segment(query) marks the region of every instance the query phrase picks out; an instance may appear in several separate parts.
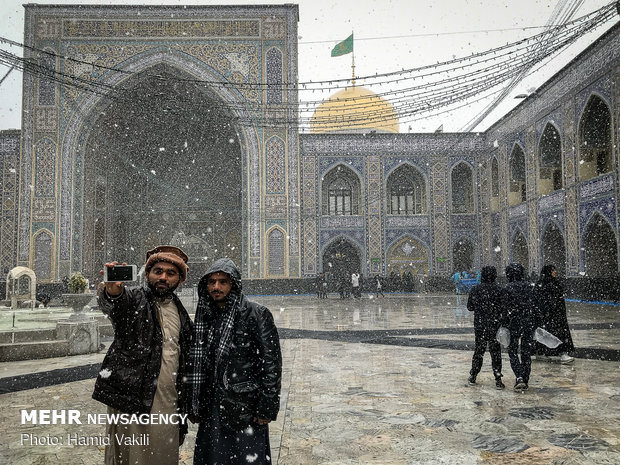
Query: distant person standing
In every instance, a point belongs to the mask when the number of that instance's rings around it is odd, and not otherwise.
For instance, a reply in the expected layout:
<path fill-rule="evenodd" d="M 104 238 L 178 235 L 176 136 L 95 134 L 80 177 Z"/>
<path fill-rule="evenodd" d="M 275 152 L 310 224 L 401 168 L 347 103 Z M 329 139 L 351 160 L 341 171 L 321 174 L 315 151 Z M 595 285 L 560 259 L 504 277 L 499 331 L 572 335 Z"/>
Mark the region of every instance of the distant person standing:
<path fill-rule="evenodd" d="M 564 291 L 557 277 L 557 271 L 554 265 L 546 265 L 541 269 L 540 278 L 536 284 L 535 288 L 540 304 L 541 326 L 563 342 L 556 348 L 549 348 L 537 342 L 535 348 L 536 355 L 551 356 L 560 356 L 560 362 L 564 364 L 572 363 L 575 359 L 568 354 L 574 351 L 574 347 L 568 323 L 564 295 Z"/>
<path fill-rule="evenodd" d="M 382 286 L 381 277 L 378 275 L 375 276 L 376 292 L 376 297 L 378 298 L 380 294 L 382 297 L 386 297 L 385 296 L 382 290 Z"/>
<path fill-rule="evenodd" d="M 503 291 L 495 282 L 497 275 L 495 266 L 485 266 L 481 272 L 481 283 L 473 287 L 469 294 L 467 305 L 468 310 L 474 312 L 474 323 L 475 345 L 469 380 L 469 384 L 475 384 L 477 376 L 481 370 L 483 363 L 483 357 L 488 344 L 496 387 L 500 390 L 505 388 L 502 379 L 502 368 L 501 347 L 496 338 L 496 334 L 501 324 L 503 317 L 502 302 Z"/>
<path fill-rule="evenodd" d="M 534 340 L 534 331 L 537 326 L 539 318 L 538 300 L 532 284 L 525 280 L 525 269 L 520 263 L 511 263 L 506 268 L 506 275 L 508 282 L 505 288 L 504 302 L 508 327 L 510 334 L 510 342 L 508 350 L 511 366 L 516 378 L 514 389 L 519 391 L 528 390 L 531 368 L 531 356 Z"/>
<path fill-rule="evenodd" d="M 458 271 L 457 271 L 452 275 L 451 279 L 455 284 L 455 290 L 456 294 L 460 294 L 460 290 L 459 283 L 461 279 L 461 273 Z"/>
<path fill-rule="evenodd" d="M 326 298 L 327 294 L 326 289 L 327 285 L 324 273 L 319 273 L 317 276 L 315 281 L 317 296 L 319 299 Z"/>
<path fill-rule="evenodd" d="M 352 294 L 354 298 L 358 298 L 361 297 L 360 286 L 360 277 L 359 273 L 355 272 L 351 274 L 351 278 Z"/>

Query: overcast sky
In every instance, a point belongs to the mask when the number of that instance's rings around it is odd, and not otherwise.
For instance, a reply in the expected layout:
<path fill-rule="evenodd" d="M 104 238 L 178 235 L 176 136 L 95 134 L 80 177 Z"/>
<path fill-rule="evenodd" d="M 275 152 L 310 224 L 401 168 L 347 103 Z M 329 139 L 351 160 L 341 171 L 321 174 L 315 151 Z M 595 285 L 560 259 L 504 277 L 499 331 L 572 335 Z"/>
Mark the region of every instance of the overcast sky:
<path fill-rule="evenodd" d="M 554 1 L 514 0 L 390 0 L 377 1 L 364 0 L 300 0 L 299 5 L 299 82 L 349 78 L 351 74 L 351 55 L 332 58 L 330 52 L 334 45 L 354 32 L 356 75 L 365 76 L 416 67 L 465 56 L 540 33 L 556 6 Z M 478 130 L 483 130 L 518 103 L 514 96 L 535 88 L 556 72 L 589 43 L 610 27 L 610 22 L 596 30 L 593 36 L 585 38 L 544 68 L 543 72 L 523 81 L 513 92 L 504 105 L 499 107 Z M 21 128 L 22 74 L 13 70 L 0 87 L 0 129 Z M 478 106 L 457 112 L 401 123 L 401 132 L 432 132 L 442 123 L 446 132 L 458 131 L 468 122 L 474 112 L 482 108 Z M 21 0 L 3 0 L 0 5 L 0 36 L 23 43 L 23 9 Z M 258 2 L 249 0 L 237 1 L 220 0 L 216 2 L 187 0 L 179 1 L 80 1 L 66 0 L 58 2 L 39 0 L 37 4 L 161 4 L 174 5 L 197 4 L 219 4 L 296 3 L 289 1 Z M 610 0 L 578 0 L 572 3 L 582 4 L 572 18 L 580 17 L 610 3 Z M 300 98 L 316 100 L 328 98 L 330 93 L 319 94 Z M 21 55 L 21 50 L 2 44 L 2 48 Z M 9 69 L 0 64 L 0 77 L 4 76 Z"/>

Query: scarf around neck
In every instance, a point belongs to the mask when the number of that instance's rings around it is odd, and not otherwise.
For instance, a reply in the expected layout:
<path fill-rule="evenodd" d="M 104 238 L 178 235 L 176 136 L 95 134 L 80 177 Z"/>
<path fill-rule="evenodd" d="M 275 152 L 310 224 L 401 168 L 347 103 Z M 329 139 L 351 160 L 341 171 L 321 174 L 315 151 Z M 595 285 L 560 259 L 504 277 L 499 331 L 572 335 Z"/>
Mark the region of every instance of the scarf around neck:
<path fill-rule="evenodd" d="M 190 398 L 190 413 L 198 417 L 201 393 L 208 378 L 206 371 L 209 365 L 206 359 L 211 347 L 216 341 L 216 326 L 215 304 L 209 295 L 205 294 L 200 296 L 195 315 L 195 330 L 189 356 L 189 363 L 190 367 L 187 382 L 190 386 L 189 392 Z M 217 385 L 219 378 L 225 373 L 229 355 L 235 319 L 241 303 L 241 294 L 234 286 L 227 299 L 227 304 L 224 313 L 219 343 L 215 350 L 215 360 L 213 364 L 215 368 L 214 378 Z"/>

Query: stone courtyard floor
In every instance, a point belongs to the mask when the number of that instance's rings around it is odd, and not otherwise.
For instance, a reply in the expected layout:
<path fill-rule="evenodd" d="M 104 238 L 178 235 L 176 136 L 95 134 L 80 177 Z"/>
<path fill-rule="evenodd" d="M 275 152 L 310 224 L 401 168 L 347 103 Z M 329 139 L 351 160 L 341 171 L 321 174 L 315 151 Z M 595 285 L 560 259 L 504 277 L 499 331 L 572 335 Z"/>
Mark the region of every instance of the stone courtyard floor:
<path fill-rule="evenodd" d="M 270 427 L 273 463 L 280 465 L 328 464 L 332 465 L 479 464 L 620 464 L 620 306 L 567 302 L 572 333 L 576 348 L 574 363 L 565 366 L 554 360 L 533 362 L 529 391 L 513 392 L 514 381 L 507 355 L 503 353 L 505 391 L 496 391 L 488 353 L 476 385 L 467 384 L 473 345 L 473 316 L 465 309 L 466 296 L 388 294 L 385 298 L 339 299 L 334 295 L 323 301 L 311 296 L 279 297 L 253 297 L 271 309 L 281 335 L 284 365 L 280 416 Z M 103 353 L 98 354 L 0 364 L 0 464 L 103 464 L 103 446 L 66 444 L 66 435 L 95 436 L 103 434 L 103 425 L 22 425 L 20 410 L 49 409 L 78 409 L 82 414 L 105 413 L 105 406 L 90 398 Z M 180 463 L 191 464 L 196 428 L 194 424 L 181 450 Z M 28 438 L 61 437 L 61 444 L 51 446 L 31 444 Z"/>

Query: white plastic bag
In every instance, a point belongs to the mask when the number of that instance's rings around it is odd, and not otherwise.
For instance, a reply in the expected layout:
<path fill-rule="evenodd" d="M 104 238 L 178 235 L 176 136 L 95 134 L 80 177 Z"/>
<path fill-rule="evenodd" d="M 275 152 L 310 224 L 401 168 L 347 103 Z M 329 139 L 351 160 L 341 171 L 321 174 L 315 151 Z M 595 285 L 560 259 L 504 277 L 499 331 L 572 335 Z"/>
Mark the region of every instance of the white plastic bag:
<path fill-rule="evenodd" d="M 496 339 L 500 344 L 502 347 L 506 348 L 509 346 L 510 342 L 510 335 L 509 330 L 505 327 L 501 326 L 498 330 L 496 334 Z"/>
<path fill-rule="evenodd" d="M 559 346 L 562 342 L 562 341 L 552 334 L 542 328 L 538 327 L 534 333 L 534 340 L 550 348 L 555 348 Z"/>

